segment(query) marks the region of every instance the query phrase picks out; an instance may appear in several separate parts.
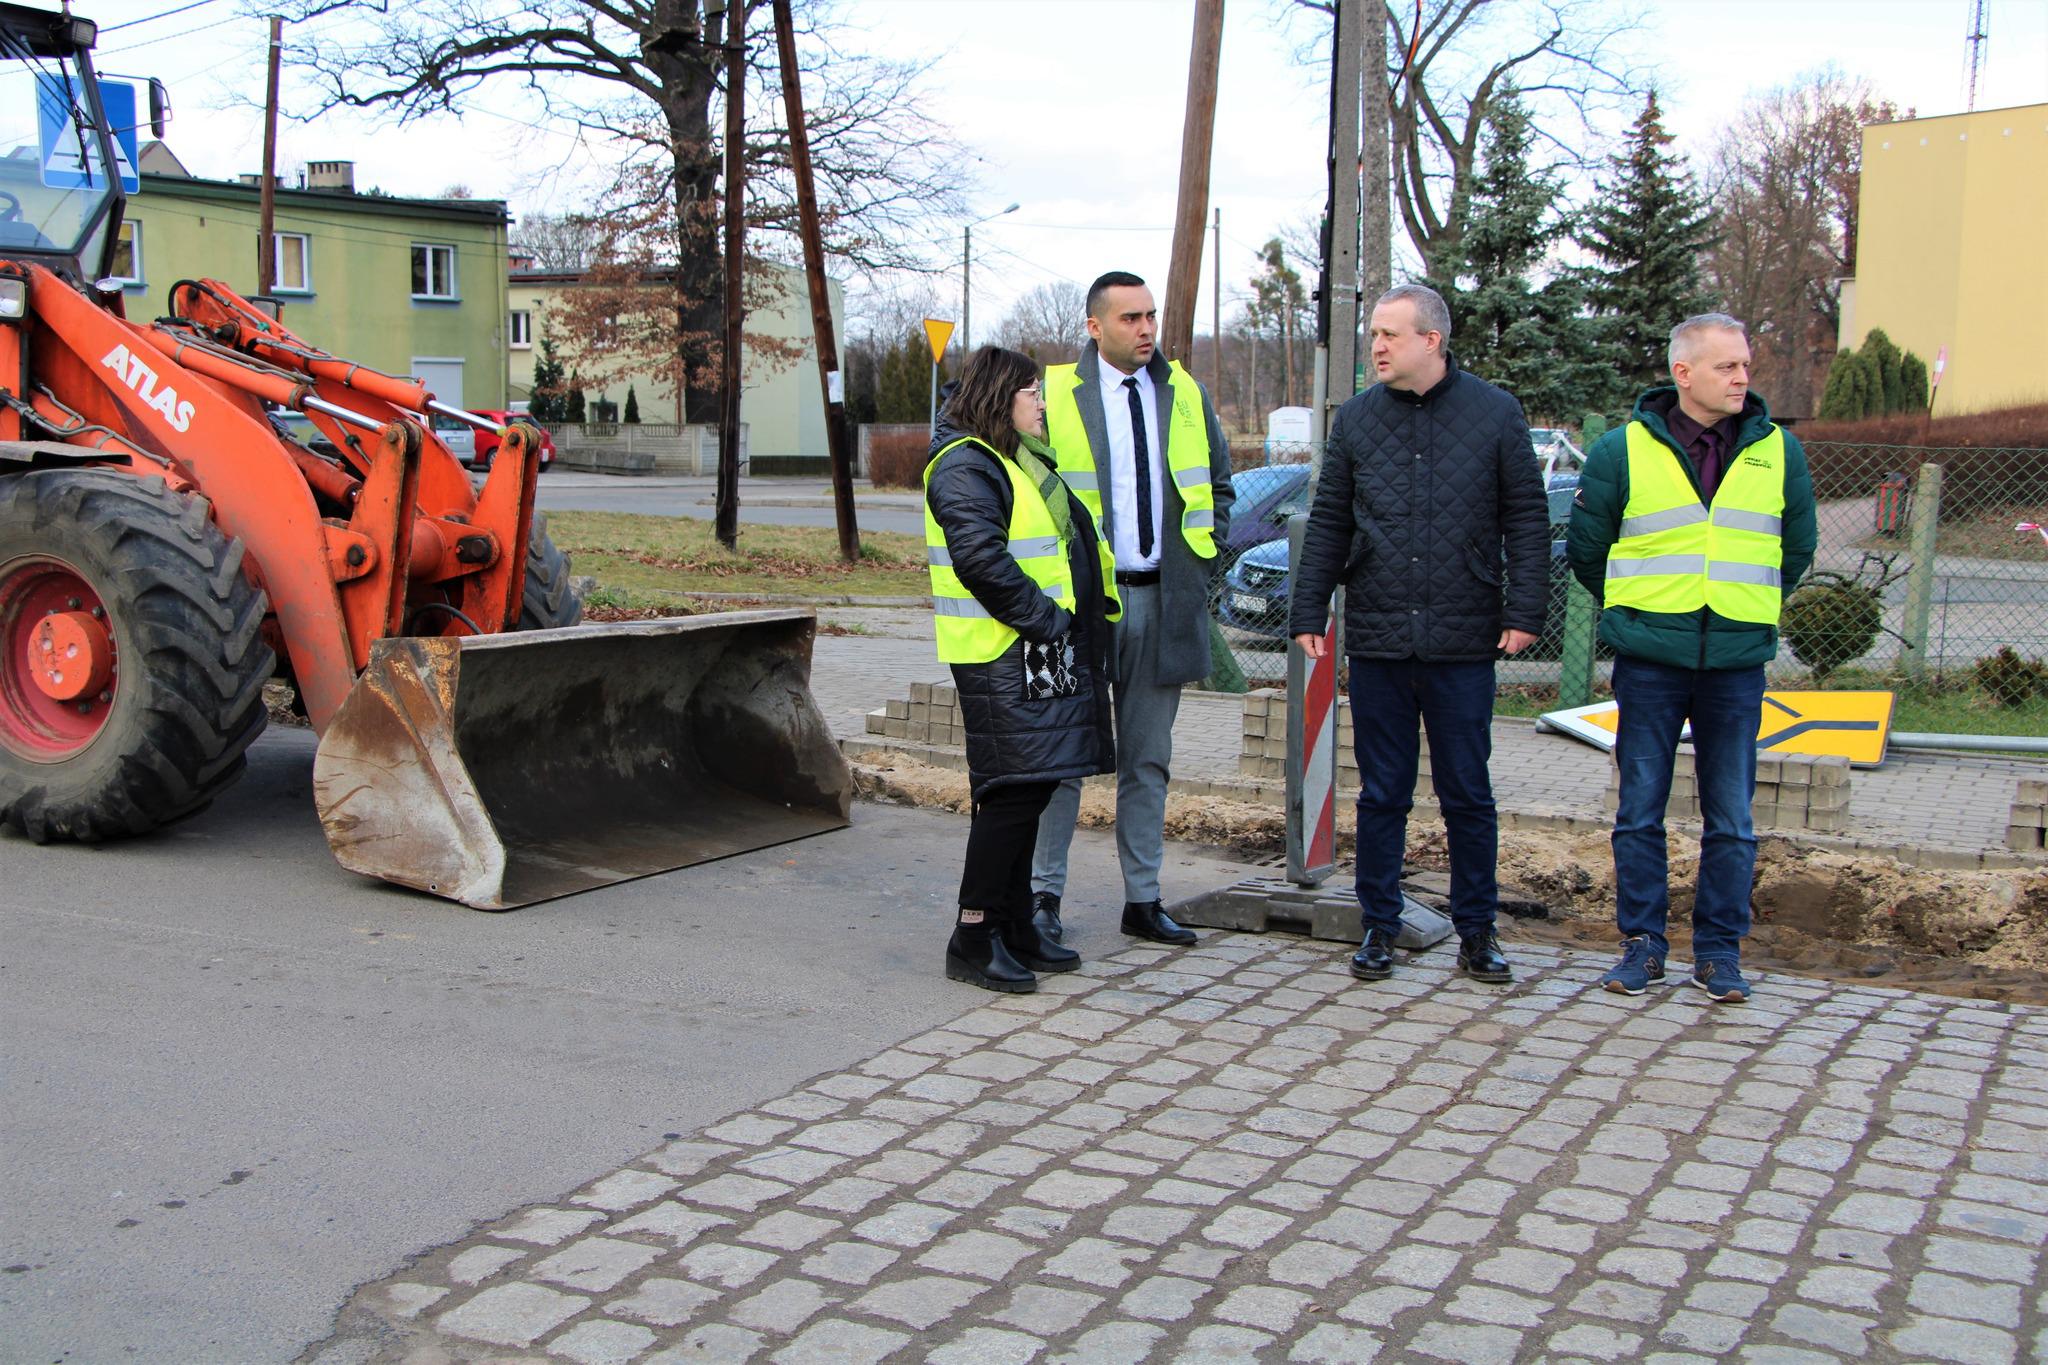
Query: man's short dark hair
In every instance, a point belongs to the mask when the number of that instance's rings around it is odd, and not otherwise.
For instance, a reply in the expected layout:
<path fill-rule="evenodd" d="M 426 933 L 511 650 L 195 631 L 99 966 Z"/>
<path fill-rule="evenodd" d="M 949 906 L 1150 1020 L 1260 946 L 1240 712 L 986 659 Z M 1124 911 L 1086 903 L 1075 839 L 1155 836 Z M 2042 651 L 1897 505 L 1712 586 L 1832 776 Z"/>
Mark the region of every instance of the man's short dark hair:
<path fill-rule="evenodd" d="M 1091 285 L 1086 296 L 1086 312 L 1088 316 L 1096 316 L 1098 305 L 1102 297 L 1109 289 L 1117 287 L 1142 287 L 1146 282 L 1140 277 L 1127 271 L 1111 271 L 1100 276 Z"/>

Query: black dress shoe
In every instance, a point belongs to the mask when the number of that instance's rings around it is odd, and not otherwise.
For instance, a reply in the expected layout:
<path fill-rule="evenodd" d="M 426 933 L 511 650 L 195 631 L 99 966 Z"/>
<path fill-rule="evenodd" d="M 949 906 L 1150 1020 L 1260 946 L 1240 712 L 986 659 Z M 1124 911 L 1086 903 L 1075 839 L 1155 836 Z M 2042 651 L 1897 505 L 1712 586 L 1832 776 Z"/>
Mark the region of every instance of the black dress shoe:
<path fill-rule="evenodd" d="M 1036 977 L 1016 961 L 998 934 L 992 933 L 989 924 L 977 925 L 957 924 L 946 948 L 945 971 L 947 977 L 989 990 L 1008 993 L 1030 993 L 1036 990 Z"/>
<path fill-rule="evenodd" d="M 1457 967 L 1470 977 L 1481 982 L 1498 984 L 1512 982 L 1512 966 L 1502 953 L 1497 935 L 1492 929 L 1461 936 Z"/>
<path fill-rule="evenodd" d="M 1063 927 L 1060 916 L 1061 910 L 1061 896 L 1052 893 L 1038 892 L 1033 894 L 1031 906 L 1032 919 L 1045 939 L 1055 944 L 1063 943 Z"/>
<path fill-rule="evenodd" d="M 1121 929 L 1124 934 L 1156 942 L 1181 946 L 1191 945 L 1199 940 L 1196 933 L 1179 925 L 1164 912 L 1160 900 L 1143 903 L 1126 903 L 1123 912 Z"/>
<path fill-rule="evenodd" d="M 1374 928 L 1365 930 L 1362 946 L 1351 959 L 1350 970 L 1354 977 L 1363 980 L 1381 980 L 1391 976 L 1395 966 L 1393 952 L 1395 935 L 1383 929 Z"/>
<path fill-rule="evenodd" d="M 1021 915 L 1004 921 L 999 928 L 1000 939 L 1015 960 L 1033 972 L 1060 973 L 1076 970 L 1081 964 L 1081 955 L 1046 936 L 1035 917 Z"/>

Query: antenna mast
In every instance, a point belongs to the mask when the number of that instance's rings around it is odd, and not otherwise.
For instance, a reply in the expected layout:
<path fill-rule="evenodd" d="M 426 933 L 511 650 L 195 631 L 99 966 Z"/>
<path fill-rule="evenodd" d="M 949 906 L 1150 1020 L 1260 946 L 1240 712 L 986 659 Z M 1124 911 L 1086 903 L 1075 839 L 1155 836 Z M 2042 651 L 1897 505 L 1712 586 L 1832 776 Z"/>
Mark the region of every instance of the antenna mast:
<path fill-rule="evenodd" d="M 1970 32 L 1966 35 L 1968 78 L 1967 110 L 1973 112 L 1976 104 L 1978 79 L 1983 66 L 1985 49 L 1988 38 L 1987 25 L 1988 0 L 1973 0 L 1970 25 Z"/>

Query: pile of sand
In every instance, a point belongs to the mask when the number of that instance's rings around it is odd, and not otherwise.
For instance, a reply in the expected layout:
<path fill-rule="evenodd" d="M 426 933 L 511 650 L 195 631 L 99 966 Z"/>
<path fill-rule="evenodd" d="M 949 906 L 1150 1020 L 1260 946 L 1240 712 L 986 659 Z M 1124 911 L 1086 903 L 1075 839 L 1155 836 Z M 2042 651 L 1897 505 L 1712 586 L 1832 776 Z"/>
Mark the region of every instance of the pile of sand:
<path fill-rule="evenodd" d="M 1744 950 L 1745 963 L 1762 972 L 1782 971 L 1979 998 L 2048 1004 L 2048 869 L 1951 873 L 1918 868 L 1881 856 L 1830 852 L 1769 835 L 1761 841 L 1753 899 L 1755 925 Z M 1499 858 L 1503 903 L 1517 917 L 1503 925 L 1504 937 L 1605 948 L 1615 943 L 1613 866 L 1606 832 L 1575 834 L 1503 830 Z M 1167 837 L 1215 848 L 1247 861 L 1270 858 L 1284 851 L 1285 814 L 1270 805 L 1177 795 L 1168 798 Z M 857 789 L 867 798 L 965 813 L 970 805 L 966 775 L 897 755 L 886 762 L 854 764 Z M 1687 954 L 1692 888 L 1698 861 L 1697 841 L 1681 836 L 1672 840 L 1670 937 L 1676 954 Z M 1449 867 L 1441 821 L 1419 818 L 1411 823 L 1407 858 L 1413 868 L 1441 872 Z M 1114 792 L 1104 785 L 1085 790 L 1080 818 L 1088 827 L 1107 827 L 1113 818 Z M 1339 856 L 1351 852 L 1352 810 L 1340 807 Z"/>

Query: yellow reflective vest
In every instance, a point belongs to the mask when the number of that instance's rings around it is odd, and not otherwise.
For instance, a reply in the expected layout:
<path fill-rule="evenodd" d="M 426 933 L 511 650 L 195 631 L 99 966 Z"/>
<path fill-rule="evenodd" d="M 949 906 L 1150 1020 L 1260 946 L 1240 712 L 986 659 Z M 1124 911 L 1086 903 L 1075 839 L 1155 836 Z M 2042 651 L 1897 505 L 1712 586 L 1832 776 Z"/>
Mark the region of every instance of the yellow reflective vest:
<path fill-rule="evenodd" d="M 1785 503 L 1785 445 L 1781 430 L 1774 425 L 1764 438 L 1732 454 L 1710 507 L 1704 505 L 1675 453 L 1638 420 L 1625 429 L 1629 491 L 1617 538 L 1609 550 L 1605 575 L 1605 604 L 1665 614 L 1681 614 L 1705 608 L 1728 620 L 1776 625 L 1781 609 L 1782 519 Z"/>
<path fill-rule="evenodd" d="M 963 444 L 974 444 L 989 452 L 1009 474 L 1013 490 L 1007 548 L 1025 574 L 1059 605 L 1073 612 L 1077 601 L 1068 568 L 1067 551 L 1042 494 L 1015 460 L 1006 458 L 976 438 L 963 437 L 942 448 L 927 465 L 923 478 L 927 494 L 924 511 L 928 566 L 935 613 L 935 636 L 939 661 L 950 663 L 985 663 L 1000 657 L 1018 637 L 1017 631 L 993 617 L 956 575 L 942 528 L 929 505 L 930 478 L 942 458 Z M 1106 544 L 1098 542 L 1106 592 L 1113 581 L 1113 560 Z"/>
<path fill-rule="evenodd" d="M 1173 406 L 1168 431 L 1161 435 L 1167 457 L 1167 474 L 1183 501 L 1181 535 L 1198 558 L 1214 558 L 1214 504 L 1210 465 L 1210 444 L 1198 385 L 1177 361 L 1168 364 Z M 1110 477 L 1091 447 L 1081 415 L 1077 394 L 1081 385 L 1076 364 L 1049 366 L 1044 373 L 1047 439 L 1062 458 L 1060 475 L 1091 513 L 1105 546 L 1109 539 L 1103 520 L 1102 485 Z"/>

